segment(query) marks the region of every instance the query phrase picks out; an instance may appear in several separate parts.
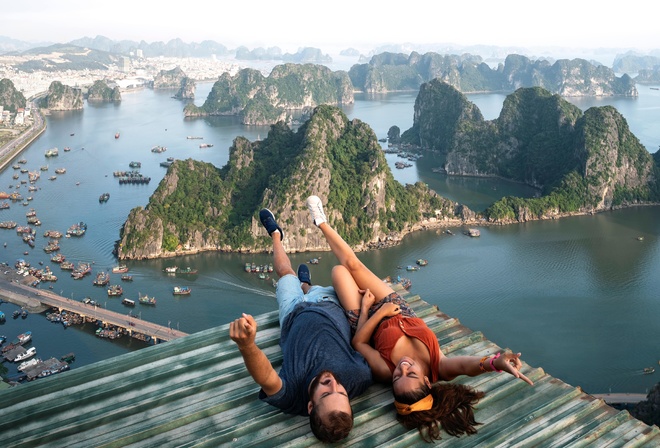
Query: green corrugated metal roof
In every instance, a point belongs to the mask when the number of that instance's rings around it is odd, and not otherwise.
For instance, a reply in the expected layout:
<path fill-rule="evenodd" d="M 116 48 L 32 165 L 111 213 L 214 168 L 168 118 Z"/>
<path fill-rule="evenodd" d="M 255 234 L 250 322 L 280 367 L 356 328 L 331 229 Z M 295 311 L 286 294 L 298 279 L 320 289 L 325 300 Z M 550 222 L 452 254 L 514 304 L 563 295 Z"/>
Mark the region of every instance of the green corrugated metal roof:
<path fill-rule="evenodd" d="M 287 415 L 257 399 L 258 388 L 246 371 L 241 356 L 228 335 L 228 324 L 39 380 L 0 392 L 0 444 L 15 447 L 122 447 L 315 446 L 320 445 L 309 430 L 308 418 Z M 549 375 L 524 363 L 522 371 L 535 382 L 534 388 L 505 374 L 462 377 L 455 380 L 487 392 L 477 407 L 478 434 L 456 438 L 445 435 L 436 445 L 456 447 L 625 447 L 660 447 L 660 431 L 657 426 L 650 426 Z M 344 446 L 425 446 L 416 430 L 406 431 L 396 420 L 391 390 L 381 385 L 373 385 L 361 396 L 353 400 L 355 427 Z M 473 332 L 418 297 L 401 290 L 420 317 L 424 318 L 437 335 L 444 353 L 481 356 L 501 349 L 478 332 Z M 257 341 L 277 370 L 281 363 L 277 312 L 257 316 L 259 327 Z"/>

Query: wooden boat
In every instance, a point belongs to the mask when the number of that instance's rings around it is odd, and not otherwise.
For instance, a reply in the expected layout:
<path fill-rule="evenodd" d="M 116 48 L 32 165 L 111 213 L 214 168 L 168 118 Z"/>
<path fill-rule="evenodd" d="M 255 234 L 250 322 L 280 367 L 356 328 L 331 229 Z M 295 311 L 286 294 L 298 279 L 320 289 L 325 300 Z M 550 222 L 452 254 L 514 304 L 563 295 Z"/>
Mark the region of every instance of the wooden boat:
<path fill-rule="evenodd" d="M 419 270 L 419 267 L 417 266 L 412 265 L 408 265 L 406 268 L 407 271 L 415 271 Z"/>
<path fill-rule="evenodd" d="M 176 295 L 189 295 L 191 292 L 191 288 L 187 286 L 174 286 L 173 289 L 173 294 Z"/>
<path fill-rule="evenodd" d="M 129 268 L 125 265 L 119 265 L 112 268 L 112 273 L 124 273 L 128 272 Z"/>
<path fill-rule="evenodd" d="M 466 235 L 472 237 L 479 237 L 480 235 L 480 231 L 477 229 L 471 228 L 464 231 L 465 236 Z"/>
<path fill-rule="evenodd" d="M 127 298 L 123 298 L 121 303 L 124 305 L 129 306 L 135 306 L 135 301 Z"/>
<path fill-rule="evenodd" d="M 651 367 L 646 367 L 643 369 L 643 373 L 646 374 L 651 374 L 655 372 L 655 368 Z"/>
<path fill-rule="evenodd" d="M 110 285 L 107 290 L 108 297 L 109 296 L 119 296 L 123 294 L 123 289 L 121 285 Z"/>
<path fill-rule="evenodd" d="M 169 266 L 164 269 L 165 272 L 169 274 L 173 274 L 177 272 L 178 268 L 177 266 Z"/>
<path fill-rule="evenodd" d="M 101 194 L 99 198 L 99 202 L 102 203 L 106 202 L 109 200 L 110 194 L 106 192 L 106 193 Z"/>
<path fill-rule="evenodd" d="M 415 262 L 420 266 L 426 266 L 428 264 L 428 260 L 424 259 L 419 259 Z"/>
<path fill-rule="evenodd" d="M 108 284 L 110 280 L 110 276 L 107 272 L 103 271 L 99 272 L 98 272 L 94 280 L 93 279 L 93 284 L 97 286 L 104 286 Z"/>
<path fill-rule="evenodd" d="M 199 271 L 190 267 L 185 267 L 187 268 L 179 269 L 176 272 L 179 274 L 197 274 L 198 272 Z"/>
<path fill-rule="evenodd" d="M 122 281 L 131 281 L 133 280 L 133 276 L 131 275 L 122 275 L 121 278 Z"/>
<path fill-rule="evenodd" d="M 147 295 L 145 295 L 139 294 L 139 299 L 138 299 L 140 303 L 150 305 L 156 305 L 156 301 L 155 297 L 150 297 Z"/>

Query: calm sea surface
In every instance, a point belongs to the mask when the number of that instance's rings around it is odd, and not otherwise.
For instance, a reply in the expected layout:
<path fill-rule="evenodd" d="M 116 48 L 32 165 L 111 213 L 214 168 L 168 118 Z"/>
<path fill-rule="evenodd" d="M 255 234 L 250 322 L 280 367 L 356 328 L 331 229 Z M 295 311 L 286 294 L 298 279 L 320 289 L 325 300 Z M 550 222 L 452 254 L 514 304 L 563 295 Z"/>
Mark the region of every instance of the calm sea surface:
<path fill-rule="evenodd" d="M 380 276 L 403 274 L 413 278 L 412 291 L 502 347 L 522 352 L 525 361 L 572 385 L 593 393 L 612 391 L 646 393 L 658 380 L 657 375 L 642 375 L 643 367 L 656 366 L 660 357 L 660 276 L 660 207 L 642 207 L 590 216 L 481 229 L 481 238 L 467 238 L 457 228 L 453 237 L 434 230 L 413 234 L 397 247 L 359 255 Z M 0 260 L 13 264 L 19 258 L 50 266 L 59 279 L 53 286 L 56 293 L 78 300 L 88 296 L 110 309 L 128 314 L 118 298 L 108 298 L 104 289 L 93 286 L 91 277 L 76 281 L 41 249 L 46 245 L 45 229 L 64 231 L 79 220 L 89 224 L 85 236 L 60 240 L 61 252 L 68 260 L 94 262 L 94 274 L 118 264 L 111 252 L 130 209 L 145 205 L 167 170 L 158 165 L 168 157 L 196 159 L 225 166 L 233 139 L 240 134 L 252 140 L 267 137 L 268 127 L 243 126 L 232 118 L 183 119 L 183 103 L 171 98 L 172 92 L 144 90 L 123 94 L 122 104 L 86 105 L 83 111 L 51 114 L 46 132 L 16 160 L 24 157 L 31 172 L 48 165 L 37 184 L 40 190 L 29 193 L 23 184 L 18 191 L 34 197 L 27 207 L 14 202 L 9 210 L 0 210 L 0 220 L 13 220 L 25 226 L 27 209 L 34 208 L 41 221 L 34 250 L 29 248 L 13 230 L 0 229 Z M 242 270 L 245 262 L 270 263 L 270 256 L 208 253 L 176 259 L 128 262 L 134 282 L 123 284 L 125 297 L 136 299 L 139 293 L 157 296 L 157 307 L 137 306 L 130 311 L 142 318 L 191 333 L 229 322 L 244 312 L 256 314 L 277 310 L 272 284 Z M 73 368 L 142 348 L 144 344 L 126 338 L 114 341 L 98 339 L 91 324 L 66 329 L 37 315 L 15 320 L 10 317 L 16 306 L 5 302 L 0 308 L 9 317 L 0 329 L 10 340 L 27 329 L 33 331 L 33 343 L 42 359 L 74 351 L 77 357 Z M 395 170 L 396 155 L 386 155 L 395 176 L 401 183 L 425 182 L 442 195 L 481 210 L 503 195 L 532 195 L 535 191 L 520 185 L 489 179 L 450 178 L 431 172 L 435 162 L 422 158 L 411 168 Z M 640 85 L 640 97 L 573 101 L 583 109 L 596 105 L 612 104 L 624 115 L 631 129 L 651 153 L 659 147 L 660 93 Z M 413 124 L 414 92 L 366 97 L 358 96 L 355 104 L 345 109 L 347 116 L 368 122 L 379 138 L 385 137 L 390 126 L 397 125 L 403 132 Z M 311 268 L 314 283 L 328 284 L 334 258 L 330 253 L 293 254 L 293 266 L 319 256 L 321 263 Z M 130 161 L 141 161 L 141 172 L 153 179 L 149 185 L 119 185 L 112 172 L 129 169 Z M 479 106 L 486 119 L 497 118 L 505 95 L 474 95 L 469 98 Z M 9 168 L 0 174 L 0 190 L 9 191 L 27 176 Z M 168 276 L 163 269 L 174 264 L 199 269 L 198 276 Z M 430 264 L 419 271 L 410 273 L 396 269 L 414 263 L 417 258 L 427 258 Z M 191 296 L 172 296 L 173 285 L 191 286 Z M 195 102 L 201 105 L 212 85 L 200 84 Z M 58 157 L 47 159 L 43 152 L 52 147 L 60 148 Z M 161 155 L 149 151 L 155 144 L 168 147 Z M 111 200 L 100 205 L 98 196 L 109 191 Z M 48 180 L 60 166 L 67 172 Z M 113 274 L 110 283 L 120 283 L 119 275 Z M 200 143 L 214 144 L 213 148 L 199 148 Z M 6 364 L 12 375 L 16 365 Z"/>

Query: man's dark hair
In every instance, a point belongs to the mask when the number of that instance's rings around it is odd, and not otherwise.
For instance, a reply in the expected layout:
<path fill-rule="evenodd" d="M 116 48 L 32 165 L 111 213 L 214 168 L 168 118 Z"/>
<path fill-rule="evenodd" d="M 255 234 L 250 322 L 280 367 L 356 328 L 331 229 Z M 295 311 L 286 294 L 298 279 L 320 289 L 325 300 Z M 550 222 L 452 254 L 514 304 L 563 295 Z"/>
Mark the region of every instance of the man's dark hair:
<path fill-rule="evenodd" d="M 342 440 L 348 436 L 353 426 L 353 415 L 340 411 L 332 411 L 322 419 L 315 406 L 310 413 L 310 426 L 314 434 L 321 442 L 328 443 L 337 442 Z"/>

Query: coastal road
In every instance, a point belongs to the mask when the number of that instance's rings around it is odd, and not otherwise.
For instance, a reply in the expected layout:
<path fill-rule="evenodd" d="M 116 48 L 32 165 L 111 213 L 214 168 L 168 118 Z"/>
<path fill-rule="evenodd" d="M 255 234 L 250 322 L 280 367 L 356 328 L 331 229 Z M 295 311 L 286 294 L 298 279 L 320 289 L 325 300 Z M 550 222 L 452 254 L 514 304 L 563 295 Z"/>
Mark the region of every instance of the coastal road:
<path fill-rule="evenodd" d="M 31 114 L 33 122 L 28 129 L 24 131 L 16 138 L 8 142 L 0 147 L 0 171 L 2 171 L 10 162 L 12 158 L 26 147 L 45 129 L 44 118 L 39 109 L 35 101 L 32 102 Z"/>
<path fill-rule="evenodd" d="M 40 312 L 51 307 L 55 307 L 61 310 L 66 310 L 87 317 L 91 317 L 104 323 L 124 328 L 130 331 L 145 334 L 162 341 L 167 341 L 188 335 L 187 333 L 140 319 L 136 316 L 114 312 L 95 305 L 87 304 L 60 296 L 48 290 L 37 289 L 23 284 L 16 274 L 11 269 L 6 275 L 7 269 L 0 274 L 0 296 L 7 300 L 24 307 L 33 312 Z"/>

